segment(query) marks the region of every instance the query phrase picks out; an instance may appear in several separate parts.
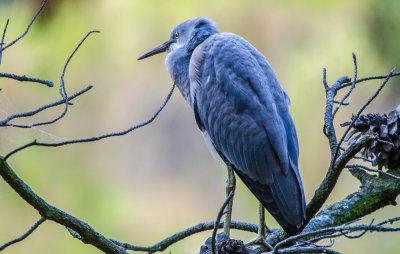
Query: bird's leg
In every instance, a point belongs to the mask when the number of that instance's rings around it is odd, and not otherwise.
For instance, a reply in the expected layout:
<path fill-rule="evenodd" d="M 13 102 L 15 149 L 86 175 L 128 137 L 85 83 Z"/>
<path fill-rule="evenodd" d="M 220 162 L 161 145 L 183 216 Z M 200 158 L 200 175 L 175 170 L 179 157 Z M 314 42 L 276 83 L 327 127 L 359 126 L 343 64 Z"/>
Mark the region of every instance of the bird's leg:
<path fill-rule="evenodd" d="M 265 222 L 265 210 L 262 204 L 260 202 L 259 205 L 259 226 L 257 234 L 257 237 L 246 244 L 247 245 L 256 245 L 256 244 L 265 246 L 266 247 L 271 250 L 273 249 L 271 245 L 266 241 L 267 229 Z"/>
<path fill-rule="evenodd" d="M 230 166 L 227 166 L 228 173 L 228 177 L 226 183 L 226 194 L 227 198 L 228 196 L 233 190 L 234 193 L 236 185 L 236 181 L 235 177 L 234 172 Z M 231 218 L 232 214 L 233 198 L 229 201 L 229 202 L 227 206 L 226 217 L 225 215 L 224 226 L 224 233 L 228 236 L 230 236 Z"/>

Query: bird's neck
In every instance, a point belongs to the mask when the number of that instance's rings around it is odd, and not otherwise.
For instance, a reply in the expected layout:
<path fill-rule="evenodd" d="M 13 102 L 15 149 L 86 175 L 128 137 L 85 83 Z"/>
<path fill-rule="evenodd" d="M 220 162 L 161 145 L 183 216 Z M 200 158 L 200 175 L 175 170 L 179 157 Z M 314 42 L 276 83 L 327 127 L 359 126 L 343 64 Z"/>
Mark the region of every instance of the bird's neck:
<path fill-rule="evenodd" d="M 191 56 L 191 52 L 187 52 L 184 48 L 180 48 L 175 50 L 167 55 L 166 62 L 167 67 L 171 77 L 177 86 L 185 100 L 191 105 L 190 87 L 189 72 L 189 65 Z"/>

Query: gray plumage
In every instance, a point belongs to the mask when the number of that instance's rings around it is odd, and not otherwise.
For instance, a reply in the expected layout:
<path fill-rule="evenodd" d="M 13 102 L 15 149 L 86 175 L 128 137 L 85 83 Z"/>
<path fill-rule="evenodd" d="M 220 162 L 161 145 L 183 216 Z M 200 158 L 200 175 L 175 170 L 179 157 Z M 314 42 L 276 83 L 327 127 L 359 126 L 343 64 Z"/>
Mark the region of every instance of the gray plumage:
<path fill-rule="evenodd" d="M 187 102 L 191 105 L 199 128 L 210 141 L 221 158 L 227 165 L 232 167 L 245 184 L 288 234 L 297 234 L 305 217 L 305 201 L 303 188 L 298 169 L 298 161 L 299 149 L 295 127 L 288 109 L 289 99 L 286 93 L 281 87 L 271 67 L 263 55 L 244 39 L 236 35 L 228 33 L 220 33 L 212 20 L 204 18 L 198 18 L 182 22 L 172 30 L 169 40 L 156 48 L 143 55 L 140 59 L 165 51 L 169 52 L 166 58 L 166 63 L 169 73 Z"/>

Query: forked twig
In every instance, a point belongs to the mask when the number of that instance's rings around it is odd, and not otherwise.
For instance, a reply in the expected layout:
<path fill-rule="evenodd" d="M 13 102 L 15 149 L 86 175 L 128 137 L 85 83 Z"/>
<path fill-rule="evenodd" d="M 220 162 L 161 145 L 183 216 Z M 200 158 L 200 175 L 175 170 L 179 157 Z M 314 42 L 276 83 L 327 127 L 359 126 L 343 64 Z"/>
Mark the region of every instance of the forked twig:
<path fill-rule="evenodd" d="M 25 125 L 21 125 L 9 123 L 12 120 L 17 118 L 28 117 L 32 116 L 42 111 L 55 106 L 66 103 L 65 102 L 64 98 L 55 102 L 44 105 L 34 110 L 26 112 L 14 114 L 9 116 L 5 119 L 1 121 L 0 122 L 0 127 L 4 127 L 9 126 L 15 127 L 26 128 L 26 126 Z M 68 97 L 68 102 L 91 89 L 94 86 L 90 85 L 78 92 Z"/>
<path fill-rule="evenodd" d="M 6 160 L 12 155 L 22 150 L 32 146 L 37 146 L 56 147 L 71 144 L 79 143 L 92 142 L 100 140 L 106 138 L 114 136 L 119 136 L 124 135 L 136 129 L 140 128 L 149 124 L 154 120 L 163 109 L 166 105 L 171 97 L 175 87 L 175 82 L 173 84 L 170 91 L 160 108 L 146 121 L 119 132 L 109 133 L 103 135 L 84 138 L 76 139 L 53 143 L 38 142 L 35 140 L 20 147 L 8 153 L 4 158 Z"/>

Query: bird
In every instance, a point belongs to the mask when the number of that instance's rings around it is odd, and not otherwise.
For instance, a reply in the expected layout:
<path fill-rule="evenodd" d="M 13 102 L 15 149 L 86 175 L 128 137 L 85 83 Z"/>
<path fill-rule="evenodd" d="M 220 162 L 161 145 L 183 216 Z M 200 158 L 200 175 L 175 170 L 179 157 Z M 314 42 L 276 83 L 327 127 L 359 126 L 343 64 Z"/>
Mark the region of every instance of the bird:
<path fill-rule="evenodd" d="M 289 111 L 290 100 L 288 94 L 281 86 L 271 66 L 264 56 L 245 39 L 232 33 L 220 32 L 214 21 L 203 16 L 185 21 L 173 27 L 168 40 L 139 57 L 139 60 L 164 52 L 168 52 L 165 62 L 168 72 L 184 98 L 193 110 L 195 120 L 211 152 L 217 155 L 228 168 L 227 194 L 235 188 L 234 172 L 238 176 L 259 201 L 260 223 L 257 237 L 252 243 L 265 244 L 266 230 L 264 215 L 264 206 L 288 235 L 294 235 L 299 233 L 305 220 L 305 199 L 303 186 L 298 167 L 299 147 L 295 126 Z M 229 203 L 229 220 L 225 219 L 224 229 L 229 235 L 230 214 L 233 203 Z"/>

